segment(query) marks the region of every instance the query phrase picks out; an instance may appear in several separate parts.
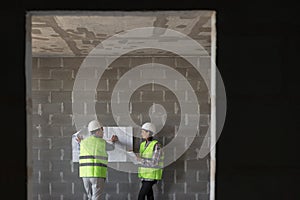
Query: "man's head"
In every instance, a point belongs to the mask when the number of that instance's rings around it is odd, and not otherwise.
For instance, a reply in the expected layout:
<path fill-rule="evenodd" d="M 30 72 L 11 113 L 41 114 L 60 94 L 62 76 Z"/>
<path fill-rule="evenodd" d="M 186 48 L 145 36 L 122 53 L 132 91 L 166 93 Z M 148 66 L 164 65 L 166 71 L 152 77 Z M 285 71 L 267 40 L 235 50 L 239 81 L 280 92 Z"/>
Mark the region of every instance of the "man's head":
<path fill-rule="evenodd" d="M 153 137 L 156 133 L 156 129 L 154 124 L 152 123 L 147 122 L 143 124 L 142 127 L 141 135 L 143 139 L 148 139 L 146 138 Z"/>
<path fill-rule="evenodd" d="M 103 125 L 96 120 L 91 121 L 88 125 L 88 131 L 93 135 L 97 135 L 101 137 L 103 137 Z"/>

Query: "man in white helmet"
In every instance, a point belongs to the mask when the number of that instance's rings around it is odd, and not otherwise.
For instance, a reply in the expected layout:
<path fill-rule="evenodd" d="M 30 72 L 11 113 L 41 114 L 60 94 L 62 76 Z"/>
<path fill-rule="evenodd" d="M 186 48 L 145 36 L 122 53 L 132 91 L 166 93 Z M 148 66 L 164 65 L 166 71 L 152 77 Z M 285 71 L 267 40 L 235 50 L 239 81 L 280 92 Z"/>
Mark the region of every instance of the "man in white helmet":
<path fill-rule="evenodd" d="M 104 184 L 107 174 L 107 170 L 108 156 L 107 151 L 114 150 L 114 142 L 118 141 L 118 137 L 114 134 L 111 139 L 112 145 L 103 139 L 103 126 L 96 120 L 92 120 L 88 125 L 88 130 L 91 134 L 90 136 L 82 140 L 78 137 L 78 141 L 80 144 L 79 169 L 79 176 L 83 179 L 83 183 L 89 200 L 104 200 Z"/>
<path fill-rule="evenodd" d="M 138 200 L 145 200 L 147 195 L 147 200 L 153 200 L 154 198 L 152 186 L 158 181 L 162 179 L 163 165 L 163 154 L 161 149 L 161 145 L 157 142 L 159 141 L 153 139 L 153 137 L 156 133 L 156 129 L 154 124 L 147 122 L 142 125 L 141 136 L 144 141 L 140 144 L 139 155 L 138 159 L 140 164 L 138 170 L 138 175 L 142 182 L 142 186 L 139 192 Z"/>

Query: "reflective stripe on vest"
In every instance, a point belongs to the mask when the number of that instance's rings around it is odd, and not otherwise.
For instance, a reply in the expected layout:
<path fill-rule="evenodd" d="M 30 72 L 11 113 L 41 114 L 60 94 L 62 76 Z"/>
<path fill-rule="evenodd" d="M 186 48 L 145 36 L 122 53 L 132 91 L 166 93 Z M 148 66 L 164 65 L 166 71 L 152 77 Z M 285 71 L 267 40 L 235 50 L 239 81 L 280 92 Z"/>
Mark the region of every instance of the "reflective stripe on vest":
<path fill-rule="evenodd" d="M 161 155 L 158 166 L 149 167 L 145 166 L 140 166 L 138 169 L 138 176 L 141 178 L 157 180 L 161 180 L 162 176 L 163 160 L 163 155 Z M 142 142 L 140 146 L 140 154 L 141 158 L 149 160 L 150 159 L 152 159 L 153 155 L 154 148 L 158 141 L 154 140 L 150 142 L 150 143 L 145 149 L 146 141 Z"/>
<path fill-rule="evenodd" d="M 100 177 L 105 178 L 107 174 L 107 169 L 108 157 L 106 151 L 106 142 L 102 138 L 98 138 L 94 136 L 91 136 L 81 141 L 80 146 L 79 168 L 79 176 L 82 177 Z"/>

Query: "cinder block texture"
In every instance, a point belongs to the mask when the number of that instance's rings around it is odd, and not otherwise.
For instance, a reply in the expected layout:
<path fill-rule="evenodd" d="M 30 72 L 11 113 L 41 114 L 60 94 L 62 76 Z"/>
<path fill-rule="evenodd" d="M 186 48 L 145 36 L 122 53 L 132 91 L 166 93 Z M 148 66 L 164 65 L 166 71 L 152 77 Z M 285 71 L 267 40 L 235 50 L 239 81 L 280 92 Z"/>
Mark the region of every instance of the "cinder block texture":
<path fill-rule="evenodd" d="M 197 136 L 193 141 L 189 149 L 173 163 L 165 167 L 162 181 L 155 186 L 155 195 L 157 199 L 187 199 L 196 200 L 209 199 L 209 176 L 210 172 L 209 163 L 209 155 L 202 159 L 197 156 L 197 152 L 202 144 L 208 128 L 210 116 L 210 102 L 208 90 L 203 78 L 194 68 L 191 64 L 175 55 L 165 56 L 150 55 L 145 57 L 125 55 L 114 61 L 102 75 L 102 77 L 98 77 L 97 66 L 90 67 L 84 75 L 88 80 L 83 81 L 79 92 L 74 95 L 73 88 L 76 76 L 84 57 L 63 57 L 53 58 L 37 57 L 33 58 L 32 83 L 32 105 L 34 109 L 32 115 L 32 125 L 33 133 L 28 135 L 32 138 L 32 156 L 34 172 L 32 177 L 34 199 L 40 200 L 49 199 L 85 199 L 86 197 L 81 179 L 78 176 L 78 163 L 72 163 L 71 136 L 76 130 L 73 118 L 74 116 L 73 108 L 76 107 L 76 113 L 82 117 L 92 115 L 95 109 L 98 119 L 106 126 L 116 126 L 115 118 L 120 120 L 124 115 L 129 114 L 134 122 L 140 125 L 155 116 L 162 121 L 165 115 L 165 124 L 156 137 L 163 146 L 168 145 L 174 138 L 181 123 L 189 124 L 190 120 L 194 120 L 194 115 L 188 115 L 195 110 L 188 110 L 183 122 L 181 101 L 177 98 L 176 94 L 186 95 L 186 88 L 180 86 L 180 81 L 187 81 L 196 95 L 200 107 L 199 112 L 201 116 L 198 125 Z M 141 185 L 137 174 L 124 172 L 109 168 L 105 187 L 106 199 L 116 200 L 121 199 L 136 199 Z M 151 75 L 151 69 L 138 73 L 124 85 L 116 88 L 118 81 L 128 72 L 135 67 L 149 63 L 153 65 L 157 63 L 166 65 L 174 69 L 185 78 L 181 80 L 176 80 L 169 74 L 158 74 L 157 79 L 167 81 L 175 89 L 171 90 L 166 86 L 150 82 L 139 87 L 134 91 L 130 92 L 133 82 L 148 79 Z M 118 97 L 115 101 L 129 109 L 125 113 L 119 112 L 117 117 L 113 117 L 111 100 L 113 91 L 118 89 Z M 139 130 L 135 128 L 134 151 L 138 152 L 140 141 Z M 164 113 L 153 110 L 149 112 L 154 104 L 160 104 L 164 109 Z M 91 90 L 93 80 L 99 78 L 96 90 Z M 184 148 L 186 142 L 184 137 L 181 142 L 176 148 Z M 188 98 L 184 98 L 185 103 L 191 103 Z M 128 96 L 129 102 L 124 102 Z"/>

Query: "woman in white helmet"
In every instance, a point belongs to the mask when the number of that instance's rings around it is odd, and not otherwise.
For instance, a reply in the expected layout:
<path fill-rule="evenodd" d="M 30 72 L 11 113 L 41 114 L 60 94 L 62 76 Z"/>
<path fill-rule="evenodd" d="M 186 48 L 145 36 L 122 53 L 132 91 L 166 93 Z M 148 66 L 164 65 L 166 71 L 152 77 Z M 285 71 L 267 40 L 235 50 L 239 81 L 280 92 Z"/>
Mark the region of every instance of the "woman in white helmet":
<path fill-rule="evenodd" d="M 161 149 L 161 145 L 157 142 L 159 141 L 153 139 L 153 137 L 156 133 L 156 129 L 154 124 L 147 122 L 142 125 L 141 136 L 144 141 L 140 144 L 139 155 L 140 156 L 138 159 L 140 164 L 138 170 L 138 175 L 142 182 L 142 186 L 139 192 L 138 200 L 145 200 L 147 195 L 147 200 L 153 200 L 154 198 L 152 187 L 155 184 L 162 178 L 163 164 L 163 157 Z"/>

